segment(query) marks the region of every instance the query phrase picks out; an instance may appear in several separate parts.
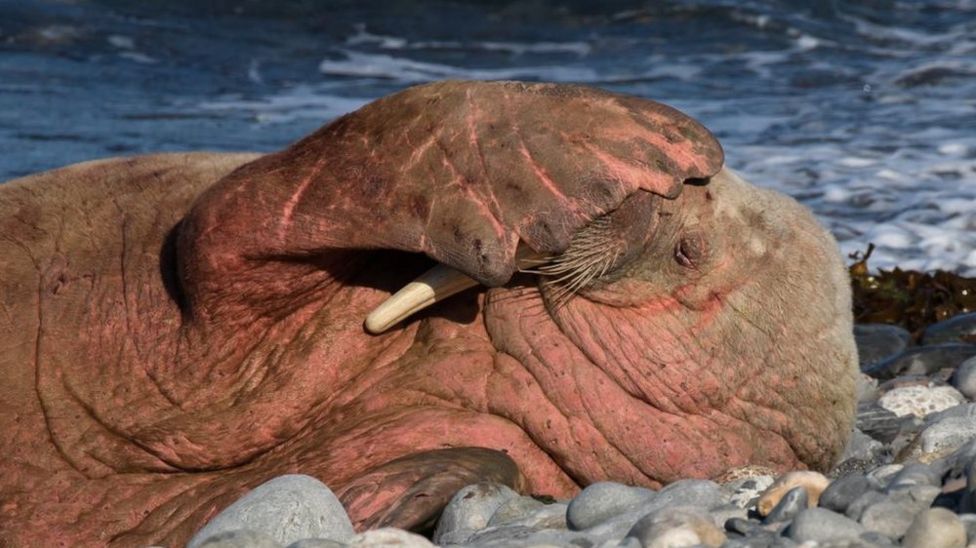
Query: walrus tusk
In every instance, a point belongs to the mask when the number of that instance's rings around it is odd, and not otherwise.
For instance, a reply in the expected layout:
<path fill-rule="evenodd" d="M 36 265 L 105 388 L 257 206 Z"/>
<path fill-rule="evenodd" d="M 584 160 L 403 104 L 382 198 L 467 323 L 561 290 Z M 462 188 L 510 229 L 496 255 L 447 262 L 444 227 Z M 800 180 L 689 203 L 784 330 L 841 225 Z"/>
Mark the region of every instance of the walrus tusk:
<path fill-rule="evenodd" d="M 364 324 L 367 331 L 372 334 L 380 334 L 414 314 L 434 304 L 469 288 L 476 286 L 479 282 L 452 268 L 444 265 L 437 265 L 410 282 L 377 307 L 367 316 Z M 538 264 L 542 256 L 524 245 L 520 245 L 516 254 L 516 262 L 519 268 Z"/>

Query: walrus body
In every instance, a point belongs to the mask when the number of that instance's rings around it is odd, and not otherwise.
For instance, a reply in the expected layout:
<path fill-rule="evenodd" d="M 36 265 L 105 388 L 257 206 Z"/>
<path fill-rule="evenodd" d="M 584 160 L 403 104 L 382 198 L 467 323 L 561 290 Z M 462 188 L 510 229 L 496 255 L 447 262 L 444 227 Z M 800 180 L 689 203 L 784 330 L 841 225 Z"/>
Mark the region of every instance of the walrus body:
<path fill-rule="evenodd" d="M 824 469 L 839 457 L 852 423 L 856 364 L 846 274 L 832 238 L 793 200 L 748 184 L 722 167 L 721 150 L 701 126 L 655 103 L 569 86 L 449 82 L 416 88 L 374 103 L 277 154 L 172 154 L 82 163 L 0 185 L 0 428 L 10 441 L 0 460 L 0 544 L 16 546 L 182 543 L 211 516 L 246 490 L 276 475 L 293 472 L 315 475 L 336 491 L 358 525 L 424 526 L 458 487 L 487 478 L 527 491 L 567 498 L 586 483 L 607 479 L 655 487 L 683 477 L 711 477 L 746 463 Z M 362 319 L 394 291 L 432 264 L 429 258 L 458 269 L 490 287 L 458 295 L 382 336 L 365 333 Z M 518 242 L 569 267 L 569 281 L 515 271 Z M 587 264 L 585 278 L 570 267 Z"/>

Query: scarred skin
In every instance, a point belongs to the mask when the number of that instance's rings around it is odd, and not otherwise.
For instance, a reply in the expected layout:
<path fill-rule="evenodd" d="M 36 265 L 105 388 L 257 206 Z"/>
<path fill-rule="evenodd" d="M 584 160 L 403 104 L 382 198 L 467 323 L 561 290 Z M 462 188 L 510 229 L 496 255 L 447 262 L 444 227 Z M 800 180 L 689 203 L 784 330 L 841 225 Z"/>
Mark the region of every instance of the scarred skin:
<path fill-rule="evenodd" d="M 10 440 L 0 458 L 0 546 L 181 545 L 212 516 L 247 490 L 277 475 L 295 472 L 316 476 L 338 493 L 358 528 L 385 525 L 422 528 L 460 486 L 488 478 L 526 492 L 568 497 L 588 483 L 606 479 L 655 487 L 683 477 L 713 477 L 742 464 L 825 469 L 839 457 L 853 421 L 855 360 L 847 279 L 834 242 L 806 210 L 787 197 L 751 186 L 722 167 L 722 150 L 703 126 L 657 103 L 574 86 L 446 82 L 416 88 L 382 99 L 275 154 L 175 154 L 89 162 L 0 185 L 0 429 Z M 620 254 L 609 271 L 557 304 L 558 284 L 515 272 L 514 250 L 520 241 L 540 253 L 568 253 L 594 219 L 606 215 L 604 236 Z M 433 263 L 452 265 L 488 286 L 456 296 L 378 337 L 365 333 L 362 319 L 384 299 Z"/>

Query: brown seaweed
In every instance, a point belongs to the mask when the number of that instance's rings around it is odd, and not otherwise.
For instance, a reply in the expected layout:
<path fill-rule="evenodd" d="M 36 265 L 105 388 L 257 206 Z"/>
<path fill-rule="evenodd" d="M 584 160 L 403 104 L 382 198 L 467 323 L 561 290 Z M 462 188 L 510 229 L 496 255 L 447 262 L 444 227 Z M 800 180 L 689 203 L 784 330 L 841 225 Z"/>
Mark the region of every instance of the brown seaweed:
<path fill-rule="evenodd" d="M 852 285 L 854 318 L 856 323 L 884 323 L 902 326 L 917 338 L 926 326 L 959 314 L 976 311 L 976 278 L 967 278 L 951 272 L 939 270 L 928 273 L 897 268 L 890 270 L 880 269 L 873 274 L 867 264 L 874 247 L 871 243 L 866 251 L 853 253 L 850 258 L 855 261 L 849 268 Z"/>

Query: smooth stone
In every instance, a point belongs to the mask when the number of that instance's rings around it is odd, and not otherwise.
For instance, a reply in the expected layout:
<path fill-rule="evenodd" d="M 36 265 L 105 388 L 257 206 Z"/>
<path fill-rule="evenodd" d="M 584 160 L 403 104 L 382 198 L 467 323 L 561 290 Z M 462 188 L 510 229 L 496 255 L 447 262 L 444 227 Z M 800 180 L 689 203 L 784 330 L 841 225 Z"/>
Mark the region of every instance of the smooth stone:
<path fill-rule="evenodd" d="M 856 538 L 866 530 L 858 523 L 844 516 L 822 508 L 809 508 L 799 513 L 794 519 L 788 530 L 789 538 L 795 541 L 802 542 L 812 541 L 819 542 Z"/>
<path fill-rule="evenodd" d="M 505 501 L 498 507 L 489 520 L 488 527 L 497 526 L 508 523 L 517 521 L 527 517 L 537 510 L 545 506 L 541 501 L 528 496 L 519 496 Z"/>
<path fill-rule="evenodd" d="M 548 529 L 567 529 L 567 525 L 566 518 L 568 503 L 562 502 L 545 505 L 532 511 L 527 515 L 517 520 L 505 522 L 508 525 L 523 525 Z"/>
<path fill-rule="evenodd" d="M 594 526 L 615 515 L 641 505 L 655 496 L 656 492 L 644 488 L 627 486 L 616 482 L 598 482 L 588 486 L 579 493 L 569 504 L 566 515 L 566 520 L 570 529 L 577 530 L 583 530 Z"/>
<path fill-rule="evenodd" d="M 731 493 L 729 497 L 730 502 L 742 508 L 754 507 L 760 496 L 776 479 L 771 475 L 763 475 L 753 477 L 743 478 L 724 485 L 723 487 Z"/>
<path fill-rule="evenodd" d="M 314 538 L 303 539 L 288 545 L 286 548 L 343 548 L 348 545 L 341 542 L 328 539 Z"/>
<path fill-rule="evenodd" d="M 886 487 L 887 491 L 918 485 L 922 485 L 941 486 L 941 478 L 932 467 L 924 464 L 916 463 L 911 464 L 907 464 L 890 479 Z"/>
<path fill-rule="evenodd" d="M 899 416 L 913 415 L 920 418 L 930 414 L 945 410 L 965 402 L 964 396 L 957 390 L 949 386 L 907 386 L 894 389 L 881 396 L 878 401 L 879 405 Z"/>
<path fill-rule="evenodd" d="M 603 542 L 583 532 L 564 530 L 553 530 L 549 529 L 535 530 L 516 527 L 503 526 L 503 527 L 489 530 L 473 539 L 473 546 L 480 548 L 529 548 L 554 547 L 595 548 Z M 613 543 L 619 543 L 619 539 Z"/>
<path fill-rule="evenodd" d="M 648 513 L 667 507 L 682 506 L 689 506 L 706 509 L 721 505 L 729 502 L 727 496 L 723 492 L 718 484 L 709 480 L 685 479 L 677 481 L 666 486 L 656 493 L 656 495 L 644 503 L 642 508 Z"/>
<path fill-rule="evenodd" d="M 504 485 L 486 482 L 465 486 L 455 494 L 442 512 L 432 538 L 435 543 L 440 544 L 443 539 L 455 543 L 463 542 L 464 535 L 470 536 L 476 532 L 487 527 L 490 520 L 502 504 L 520 496 L 515 491 Z"/>
<path fill-rule="evenodd" d="M 201 548 L 281 548 L 282 545 L 268 535 L 259 531 L 249 530 L 232 530 L 228 531 L 222 531 L 208 537 L 197 545 Z"/>
<path fill-rule="evenodd" d="M 886 380 L 905 375 L 930 375 L 944 369 L 954 369 L 968 359 L 976 355 L 976 344 L 954 343 L 944 343 L 942 344 L 909 348 L 900 354 L 876 363 L 863 372 L 877 379 Z"/>
<path fill-rule="evenodd" d="M 933 508 L 919 513 L 909 527 L 902 542 L 902 546 L 906 548 L 965 548 L 967 540 L 967 531 L 961 520 L 952 512 L 943 508 Z"/>
<path fill-rule="evenodd" d="M 976 439 L 976 421 L 967 417 L 949 416 L 925 427 L 907 448 L 900 453 L 900 458 L 929 462 L 948 455 L 956 451 L 968 443 Z"/>
<path fill-rule="evenodd" d="M 378 547 L 421 548 L 431 548 L 436 546 L 422 536 L 401 529 L 393 528 L 380 528 L 363 532 L 354 536 L 347 541 L 347 546 Z"/>
<path fill-rule="evenodd" d="M 886 495 L 880 491 L 872 489 L 863 493 L 855 498 L 848 506 L 844 513 L 845 516 L 853 520 L 858 521 L 866 508 L 871 505 L 885 500 Z"/>
<path fill-rule="evenodd" d="M 847 474 L 833 481 L 824 491 L 821 495 L 818 506 L 843 514 L 847 509 L 856 498 L 871 489 L 870 483 L 864 474 L 855 472 Z"/>
<path fill-rule="evenodd" d="M 321 538 L 346 541 L 355 534 L 345 509 L 329 488 L 317 479 L 306 475 L 294 474 L 280 476 L 263 483 L 244 495 L 213 518 L 190 539 L 187 548 L 197 548 L 205 540 L 219 533 L 237 530 L 252 530 L 264 532 L 279 543 L 286 545 L 301 539 L 312 538 Z"/>
<path fill-rule="evenodd" d="M 931 485 L 913 485 L 888 492 L 883 500 L 869 505 L 864 509 L 858 521 L 868 530 L 878 532 L 892 539 L 897 539 L 904 535 L 915 516 L 919 513 L 929 508 L 934 500 L 941 492 L 941 488 Z"/>
<path fill-rule="evenodd" d="M 738 518 L 744 519 L 748 518 L 748 510 L 733 503 L 729 503 L 708 509 L 708 515 L 716 525 L 724 525 L 729 519 Z"/>
<path fill-rule="evenodd" d="M 875 459 L 885 451 L 884 445 L 868 435 L 855 428 L 852 432 L 847 445 L 840 459 L 841 462 L 853 459 L 869 461 Z"/>
<path fill-rule="evenodd" d="M 966 360 L 957 368 L 951 379 L 951 384 L 970 401 L 976 400 L 976 356 Z"/>
<path fill-rule="evenodd" d="M 811 471 L 793 471 L 785 474 L 776 479 L 761 495 L 757 504 L 757 512 L 762 516 L 768 515 L 772 510 L 789 491 L 796 487 L 803 487 L 806 491 L 806 496 L 810 506 L 816 506 L 823 491 L 829 485 L 830 480 L 820 473 Z"/>
<path fill-rule="evenodd" d="M 710 518 L 691 507 L 671 507 L 662 509 L 639 520 L 628 533 L 626 537 L 633 537 L 639 539 L 644 548 L 664 548 L 672 546 L 688 546 L 703 545 L 711 547 L 721 546 L 726 539 L 725 533 L 715 525 Z"/>
<path fill-rule="evenodd" d="M 788 521 L 792 519 L 801 511 L 808 507 L 808 500 L 806 488 L 799 486 L 787 492 L 765 518 L 765 523 L 772 523 Z"/>
<path fill-rule="evenodd" d="M 873 531 L 868 531 L 857 537 L 865 543 L 861 543 L 852 544 L 850 548 L 865 548 L 869 547 L 873 548 L 880 547 L 892 547 L 897 545 L 893 540 L 886 536 Z M 832 543 L 831 547 L 835 548 Z"/>
<path fill-rule="evenodd" d="M 853 330 L 861 369 L 864 369 L 886 358 L 896 355 L 907 348 L 911 340 L 911 333 L 899 326 L 884 324 L 857 324 Z"/>
<path fill-rule="evenodd" d="M 971 313 L 960 314 L 948 319 L 927 326 L 923 332 L 921 339 L 923 344 L 930 345 L 951 342 L 976 342 L 976 312 Z"/>

